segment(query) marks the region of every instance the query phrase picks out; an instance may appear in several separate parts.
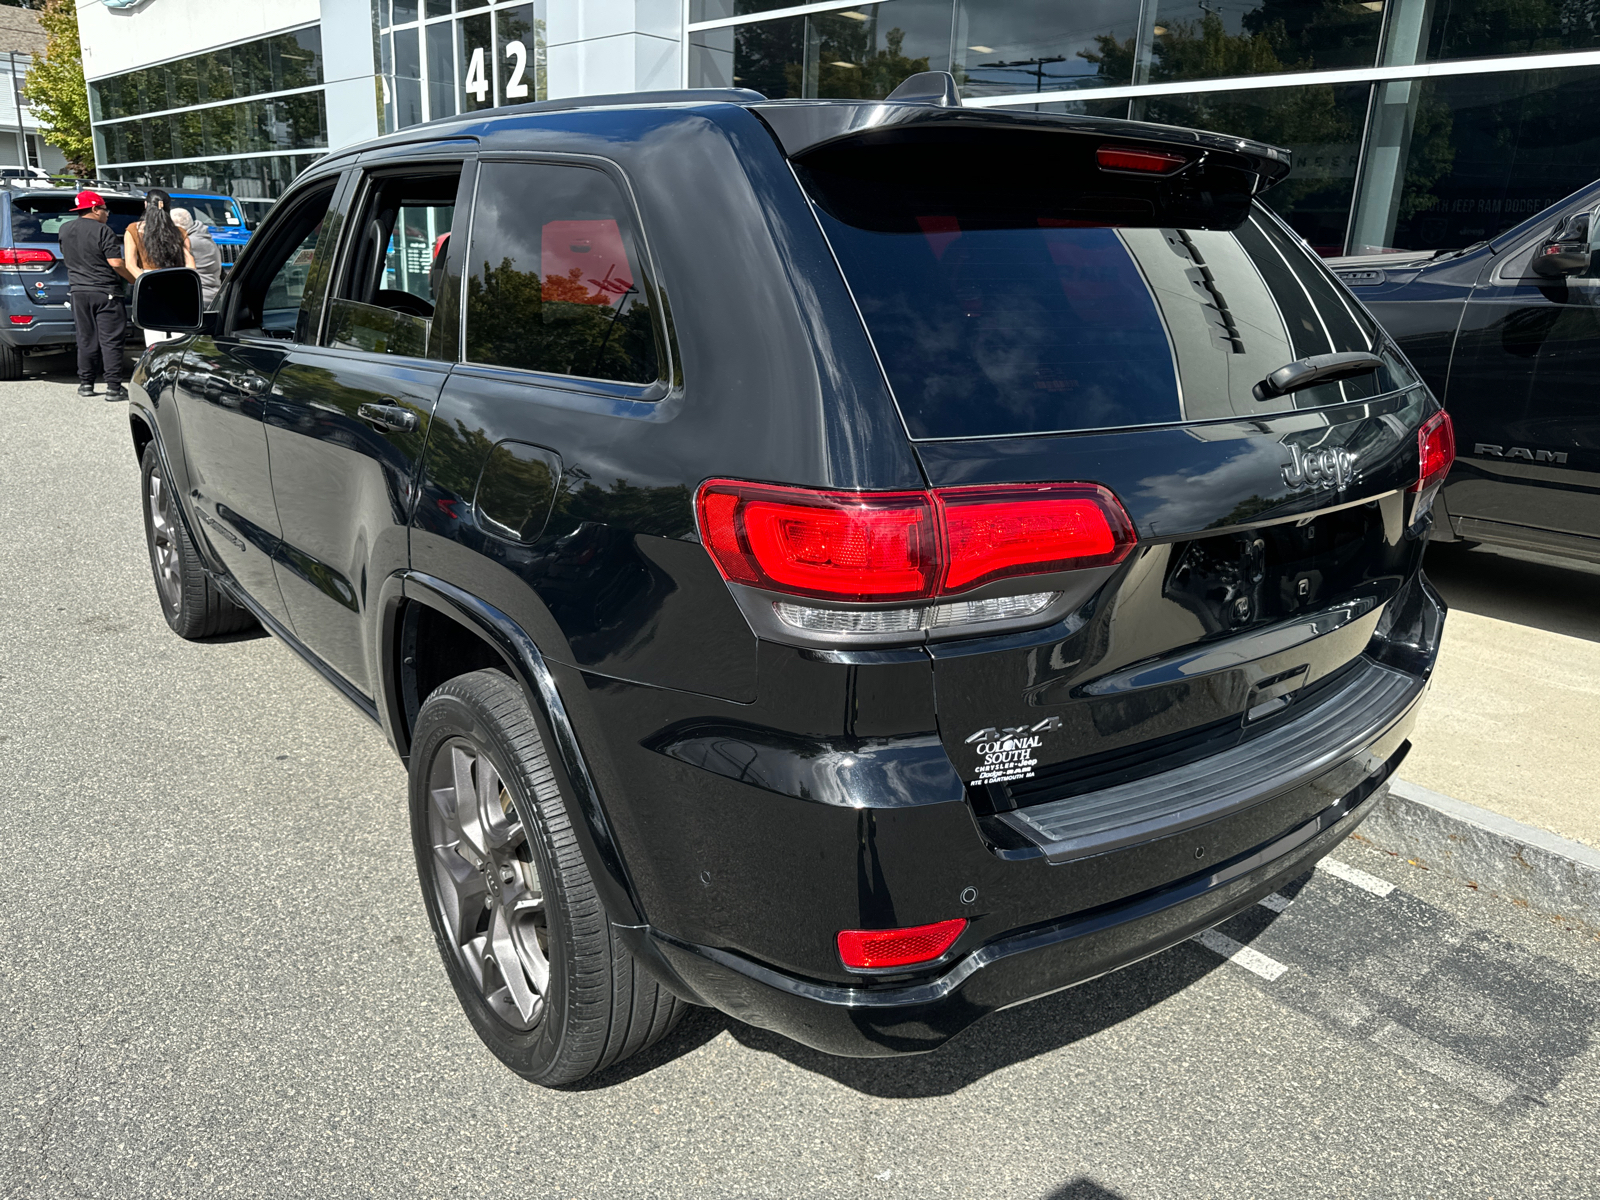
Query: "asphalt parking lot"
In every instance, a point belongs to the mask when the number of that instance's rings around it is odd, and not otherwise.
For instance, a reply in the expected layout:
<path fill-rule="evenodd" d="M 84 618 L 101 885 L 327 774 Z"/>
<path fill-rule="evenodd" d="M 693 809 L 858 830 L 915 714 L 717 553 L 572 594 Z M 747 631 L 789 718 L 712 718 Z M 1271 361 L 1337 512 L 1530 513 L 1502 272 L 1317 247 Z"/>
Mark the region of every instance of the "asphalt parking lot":
<path fill-rule="evenodd" d="M 262 636 L 184 644 L 162 623 L 148 569 L 124 408 L 79 398 L 63 376 L 0 387 L 0 1012 L 0 1197 L 677 1197 L 1015 1197 L 1090 1200 L 1196 1197 L 1582 1197 L 1599 1195 L 1600 938 L 1441 879 L 1353 841 L 1323 868 L 1206 938 L 1069 992 L 995 1016 L 931 1056 L 897 1060 L 834 1060 L 702 1009 L 659 1046 L 580 1090 L 549 1092 L 527 1086 L 489 1057 L 460 1015 L 429 936 L 411 861 L 402 772 L 380 735 L 284 649 Z"/>

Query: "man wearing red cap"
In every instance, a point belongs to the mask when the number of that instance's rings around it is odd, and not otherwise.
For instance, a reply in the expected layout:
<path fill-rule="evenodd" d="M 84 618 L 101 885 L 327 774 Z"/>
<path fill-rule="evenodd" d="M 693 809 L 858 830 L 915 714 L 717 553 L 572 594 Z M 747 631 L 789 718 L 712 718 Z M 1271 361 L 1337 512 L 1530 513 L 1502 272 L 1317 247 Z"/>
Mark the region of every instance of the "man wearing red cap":
<path fill-rule="evenodd" d="M 119 292 L 119 279 L 133 280 L 134 276 L 124 263 L 122 240 L 106 225 L 109 213 L 105 200 L 91 189 L 78 192 L 72 212 L 81 218 L 64 223 L 59 232 L 60 250 L 68 271 L 70 296 L 75 323 L 81 396 L 91 396 L 98 364 L 103 361 L 107 401 L 127 400 L 127 393 L 121 382 L 126 314 Z"/>

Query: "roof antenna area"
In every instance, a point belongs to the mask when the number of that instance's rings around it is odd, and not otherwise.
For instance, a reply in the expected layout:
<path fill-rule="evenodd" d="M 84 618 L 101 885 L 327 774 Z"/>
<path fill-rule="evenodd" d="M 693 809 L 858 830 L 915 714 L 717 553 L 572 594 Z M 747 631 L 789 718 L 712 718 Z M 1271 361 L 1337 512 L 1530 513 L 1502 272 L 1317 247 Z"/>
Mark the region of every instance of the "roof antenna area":
<path fill-rule="evenodd" d="M 911 75 L 891 91 L 886 100 L 907 103 L 917 103 L 940 107 L 961 107 L 961 100 L 953 75 L 945 71 L 928 71 Z"/>

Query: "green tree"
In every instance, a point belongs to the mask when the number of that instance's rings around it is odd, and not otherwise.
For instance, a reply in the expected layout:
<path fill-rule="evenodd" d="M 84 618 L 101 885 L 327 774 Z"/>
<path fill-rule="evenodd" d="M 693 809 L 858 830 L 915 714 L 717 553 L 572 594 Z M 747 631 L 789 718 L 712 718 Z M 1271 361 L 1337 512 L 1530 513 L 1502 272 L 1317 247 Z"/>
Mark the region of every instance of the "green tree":
<path fill-rule="evenodd" d="M 48 0 L 38 18 L 48 37 L 45 53 L 34 61 L 23 86 L 29 103 L 48 135 L 47 140 L 62 151 L 72 172 L 91 175 L 95 168 L 95 153 L 76 11 L 71 0 Z"/>

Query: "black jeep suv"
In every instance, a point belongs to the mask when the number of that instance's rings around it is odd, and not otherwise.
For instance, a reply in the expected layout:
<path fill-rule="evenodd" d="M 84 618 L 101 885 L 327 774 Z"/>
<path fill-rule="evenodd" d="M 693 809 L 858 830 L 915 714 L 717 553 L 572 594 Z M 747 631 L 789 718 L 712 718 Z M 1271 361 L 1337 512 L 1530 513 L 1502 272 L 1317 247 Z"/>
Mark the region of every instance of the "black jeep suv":
<path fill-rule="evenodd" d="M 145 274 L 133 302 L 141 325 L 188 333 L 150 350 L 131 389 L 152 565 L 167 621 L 188 638 L 261 622 L 382 728 L 409 767 L 412 828 L 425 902 L 448 974 L 481 1038 L 515 1071 L 546 1085 L 579 1079 L 660 1038 L 687 1004 L 704 1004 L 835 1054 L 926 1052 L 988 1012 L 1086 980 L 1173 945 L 1251 905 L 1325 855 L 1361 821 L 1399 761 L 1435 656 L 1444 608 L 1420 571 L 1431 503 L 1453 456 L 1449 420 L 1359 303 L 1255 197 L 1288 170 L 1283 152 L 1235 138 L 1121 121 L 961 110 L 948 80 L 917 78 L 887 101 L 771 102 L 744 90 L 653 93 L 529 105 L 435 123 L 328 156 L 297 181 L 253 238 L 209 312 L 189 271 Z"/>

